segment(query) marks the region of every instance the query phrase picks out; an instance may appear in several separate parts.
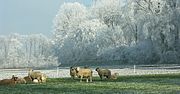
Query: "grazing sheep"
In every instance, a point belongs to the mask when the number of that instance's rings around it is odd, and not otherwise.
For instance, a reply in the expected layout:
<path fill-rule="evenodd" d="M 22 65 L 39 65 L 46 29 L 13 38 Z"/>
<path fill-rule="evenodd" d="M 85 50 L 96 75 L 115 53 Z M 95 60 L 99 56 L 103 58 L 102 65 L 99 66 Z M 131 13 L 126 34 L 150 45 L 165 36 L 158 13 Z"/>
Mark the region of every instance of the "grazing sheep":
<path fill-rule="evenodd" d="M 90 82 L 92 82 L 92 70 L 88 68 L 84 68 L 86 69 L 78 67 L 76 68 L 75 68 L 77 76 L 78 77 L 80 78 L 80 82 L 82 82 L 82 79 L 85 78 L 86 78 L 86 81 L 87 83 L 89 78 Z"/>
<path fill-rule="evenodd" d="M 99 76 L 101 79 L 102 81 L 103 77 L 105 77 L 109 79 L 111 78 L 111 71 L 108 69 L 104 69 L 96 68 L 96 72 L 97 71 Z"/>
<path fill-rule="evenodd" d="M 76 75 L 76 70 L 75 69 L 77 68 L 73 67 L 70 67 L 70 75 L 72 79 L 75 79 Z"/>
<path fill-rule="evenodd" d="M 38 82 L 42 82 L 42 73 L 40 72 L 35 72 L 31 69 L 29 69 L 28 76 L 31 77 L 32 81 L 35 79 L 39 80 L 38 81 Z"/>
<path fill-rule="evenodd" d="M 16 83 L 19 84 L 26 84 L 27 83 L 25 79 L 23 78 L 18 78 Z"/>
<path fill-rule="evenodd" d="M 6 79 L 0 80 L 0 85 L 15 85 L 18 78 L 19 77 L 15 77 L 13 74 L 11 79 Z"/>
<path fill-rule="evenodd" d="M 115 73 L 111 75 L 111 79 L 114 80 L 116 80 L 119 74 L 117 73 Z"/>

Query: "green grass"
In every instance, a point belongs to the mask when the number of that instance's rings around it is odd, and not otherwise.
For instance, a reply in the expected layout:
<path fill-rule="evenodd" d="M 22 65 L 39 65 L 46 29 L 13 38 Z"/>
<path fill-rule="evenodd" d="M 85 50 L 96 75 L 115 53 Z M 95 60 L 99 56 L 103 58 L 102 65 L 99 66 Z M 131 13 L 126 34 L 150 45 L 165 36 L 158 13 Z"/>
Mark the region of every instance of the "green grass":
<path fill-rule="evenodd" d="M 79 83 L 79 79 L 73 80 L 70 78 L 56 78 L 52 79 L 52 78 L 47 80 L 47 83 L 41 84 L 20 84 L 13 87 L 7 86 L 0 86 L 0 94 L 179 94 L 180 92 L 180 74 L 166 74 L 162 75 L 152 75 L 132 76 L 121 76 L 116 80 L 105 80 L 101 81 L 98 77 L 94 77 L 93 81 L 92 83 L 80 82 Z"/>

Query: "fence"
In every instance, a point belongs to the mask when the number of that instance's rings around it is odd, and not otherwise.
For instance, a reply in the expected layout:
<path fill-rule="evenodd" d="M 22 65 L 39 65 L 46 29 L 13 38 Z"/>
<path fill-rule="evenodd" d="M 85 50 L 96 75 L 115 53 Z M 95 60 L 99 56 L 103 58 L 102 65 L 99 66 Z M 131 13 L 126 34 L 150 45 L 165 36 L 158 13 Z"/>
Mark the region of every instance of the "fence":
<path fill-rule="evenodd" d="M 119 73 L 120 77 L 122 75 L 137 75 L 154 74 L 165 74 L 180 73 L 180 66 L 178 65 L 132 65 L 128 66 L 114 66 L 116 67 L 108 66 L 103 67 L 106 68 L 110 69 L 112 73 Z M 39 71 L 46 74 L 49 78 L 70 77 L 69 72 L 69 68 L 67 67 L 62 67 L 60 68 L 58 67 L 54 69 L 40 70 L 36 70 L 34 71 Z M 19 77 L 23 77 L 28 75 L 28 73 L 27 69 L 0 69 L 0 79 L 11 78 L 13 74 L 14 75 Z M 93 76 L 98 76 L 97 72 L 95 71 L 95 67 L 92 67 L 93 72 Z"/>

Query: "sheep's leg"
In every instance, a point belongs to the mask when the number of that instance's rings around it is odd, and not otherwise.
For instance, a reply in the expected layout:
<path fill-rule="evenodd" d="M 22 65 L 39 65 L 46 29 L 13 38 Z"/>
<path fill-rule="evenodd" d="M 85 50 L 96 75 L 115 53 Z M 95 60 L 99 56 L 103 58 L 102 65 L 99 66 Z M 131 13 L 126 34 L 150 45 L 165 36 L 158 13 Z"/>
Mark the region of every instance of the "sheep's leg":
<path fill-rule="evenodd" d="M 82 82 L 83 75 L 82 77 L 81 75 L 80 82 Z"/>
<path fill-rule="evenodd" d="M 111 77 L 111 75 L 108 75 L 107 78 L 110 79 Z"/>
<path fill-rule="evenodd" d="M 43 82 L 42 77 L 40 77 L 41 83 Z"/>
<path fill-rule="evenodd" d="M 76 75 L 75 76 L 74 74 L 73 79 L 75 79 Z"/>
<path fill-rule="evenodd" d="M 88 78 L 86 78 L 86 82 L 88 83 Z"/>
<path fill-rule="evenodd" d="M 102 78 L 102 74 L 100 77 L 101 81 L 103 77 Z"/>
<path fill-rule="evenodd" d="M 39 84 L 43 83 L 42 82 L 42 81 L 41 77 L 38 77 L 37 79 Z"/>
<path fill-rule="evenodd" d="M 71 76 L 71 80 L 72 78 L 74 81 L 75 76 Z"/>
<path fill-rule="evenodd" d="M 90 82 L 92 82 L 92 75 L 90 78 Z"/>

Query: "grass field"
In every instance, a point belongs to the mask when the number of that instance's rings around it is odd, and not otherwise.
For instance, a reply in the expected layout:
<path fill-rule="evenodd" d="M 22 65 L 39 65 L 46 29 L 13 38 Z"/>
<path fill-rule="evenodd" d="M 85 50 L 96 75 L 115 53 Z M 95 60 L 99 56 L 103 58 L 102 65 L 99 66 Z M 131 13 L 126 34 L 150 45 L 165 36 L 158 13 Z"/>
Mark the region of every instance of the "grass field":
<path fill-rule="evenodd" d="M 180 74 L 165 74 L 161 75 L 152 75 L 132 76 L 121 76 L 116 80 L 104 80 L 102 81 L 97 77 L 94 78 L 92 83 L 81 82 L 80 83 L 78 79 L 74 80 L 70 78 L 51 78 L 47 80 L 47 83 L 41 84 L 20 84 L 13 87 L 14 86 L 0 86 L 0 94 L 180 94 Z"/>

